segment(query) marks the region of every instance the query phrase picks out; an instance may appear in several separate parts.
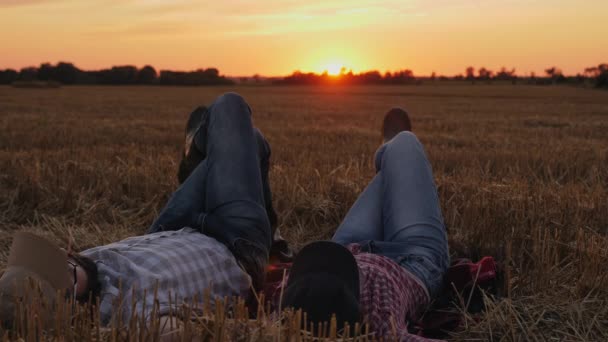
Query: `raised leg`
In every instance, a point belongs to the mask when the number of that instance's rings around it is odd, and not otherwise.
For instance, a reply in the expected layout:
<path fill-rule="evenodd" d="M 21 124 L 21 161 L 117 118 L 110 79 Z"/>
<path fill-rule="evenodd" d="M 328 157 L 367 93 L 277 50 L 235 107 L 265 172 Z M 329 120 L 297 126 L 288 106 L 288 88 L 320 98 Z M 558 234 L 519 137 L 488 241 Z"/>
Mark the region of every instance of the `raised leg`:
<path fill-rule="evenodd" d="M 204 233 L 214 237 L 232 248 L 237 240 L 244 240 L 262 250 L 267 254 L 270 247 L 271 236 L 270 225 L 266 212 L 261 173 L 259 151 L 248 104 L 239 95 L 232 93 L 221 95 L 209 108 L 209 121 L 207 129 L 206 157 L 195 169 L 173 195 L 157 219 L 150 228 L 149 232 L 178 229 L 187 226 L 199 228 Z"/>
<path fill-rule="evenodd" d="M 432 295 L 440 289 L 443 275 L 449 264 L 447 238 L 431 168 L 423 148 L 415 135 L 410 132 L 401 132 L 379 148 L 376 154 L 376 162 L 377 174 L 349 212 L 333 239 L 341 244 L 355 242 L 362 244 L 364 251 L 384 255 L 394 260 L 420 278 Z"/>
<path fill-rule="evenodd" d="M 382 183 L 384 241 L 397 242 L 408 242 L 412 232 L 421 229 L 427 234 L 438 242 L 445 242 L 445 230 L 437 193 L 430 164 L 427 158 L 422 145 L 414 134 L 410 132 L 401 132 L 386 144 L 382 146 L 376 156 L 379 160 L 380 168 L 378 172 L 382 177 Z"/>
<path fill-rule="evenodd" d="M 367 240 L 373 240 L 382 241 L 384 237 L 382 218 L 382 181 L 381 176 L 376 175 L 360 195 L 348 212 L 332 238 L 332 240 L 343 245 L 347 245 L 351 243 L 355 243 Z"/>
<path fill-rule="evenodd" d="M 260 130 L 254 127 L 254 129 L 258 150 L 258 154 L 260 161 L 260 166 L 261 172 L 264 201 L 268 216 L 272 229 L 272 235 L 274 235 L 277 223 L 277 216 L 272 203 L 272 193 L 270 188 L 269 175 L 269 171 L 271 152 L 270 145 Z"/>
<path fill-rule="evenodd" d="M 373 248 L 379 253 L 395 259 L 404 267 L 420 278 L 432 296 L 440 291 L 444 274 L 449 265 L 449 256 L 447 238 L 439 201 L 430 164 L 427 158 L 422 145 L 414 134 L 402 131 L 380 149 L 376 155 L 383 181 L 383 207 L 384 241 L 376 244 Z"/>

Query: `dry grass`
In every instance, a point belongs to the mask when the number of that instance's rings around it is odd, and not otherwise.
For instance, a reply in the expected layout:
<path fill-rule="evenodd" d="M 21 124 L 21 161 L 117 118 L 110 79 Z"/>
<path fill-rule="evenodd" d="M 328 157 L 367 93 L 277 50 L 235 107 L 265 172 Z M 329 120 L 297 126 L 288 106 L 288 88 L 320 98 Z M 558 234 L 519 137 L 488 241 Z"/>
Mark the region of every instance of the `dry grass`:
<path fill-rule="evenodd" d="M 328 238 L 373 174 L 371 158 L 380 140 L 379 129 L 383 113 L 392 106 L 403 106 L 411 112 L 415 132 L 425 145 L 435 173 L 453 254 L 463 256 L 493 255 L 502 263 L 505 275 L 502 298 L 492 303 L 484 317 L 470 317 L 464 330 L 453 340 L 608 340 L 608 240 L 608 97 L 605 92 L 561 87 L 491 86 L 438 86 L 319 88 L 296 87 L 286 88 L 262 87 L 237 89 L 251 104 L 256 125 L 261 128 L 273 147 L 271 178 L 282 233 L 298 247 L 311 240 Z M 0 268 L 5 264 L 12 233 L 20 228 L 38 232 L 66 246 L 70 230 L 79 250 L 144 232 L 175 187 L 178 158 L 186 115 L 197 105 L 207 103 L 228 88 L 65 87 L 58 89 L 17 89 L 0 86 Z"/>

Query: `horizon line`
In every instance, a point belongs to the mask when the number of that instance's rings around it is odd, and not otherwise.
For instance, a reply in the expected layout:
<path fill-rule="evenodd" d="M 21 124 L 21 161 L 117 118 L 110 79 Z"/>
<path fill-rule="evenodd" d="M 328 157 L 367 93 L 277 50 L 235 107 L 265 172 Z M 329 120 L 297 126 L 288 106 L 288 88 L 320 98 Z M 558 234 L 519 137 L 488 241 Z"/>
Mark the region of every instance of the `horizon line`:
<path fill-rule="evenodd" d="M 116 67 L 134 67 L 139 70 L 147 66 L 152 67 L 159 75 L 161 71 L 182 72 L 193 72 L 198 70 L 213 69 L 217 69 L 221 76 L 232 78 L 254 77 L 256 76 L 264 78 L 281 78 L 290 76 L 296 73 L 322 75 L 327 73 L 331 76 L 338 76 L 330 74 L 327 69 L 320 72 L 297 69 L 288 74 L 274 75 L 263 74 L 256 72 L 245 75 L 222 73 L 220 68 L 213 66 L 191 68 L 190 70 L 178 69 L 158 68 L 150 64 L 144 64 L 140 66 L 132 64 L 118 64 L 100 68 L 90 69 L 83 69 L 78 67 L 76 63 L 65 61 L 59 61 L 54 64 L 50 62 L 42 62 L 37 65 L 33 65 L 23 66 L 19 68 L 4 67 L 0 67 L 0 71 L 13 70 L 19 72 L 24 69 L 31 68 L 39 69 L 43 64 L 49 64 L 56 67 L 59 63 L 64 63 L 71 64 L 81 71 L 88 72 L 92 72 L 106 70 Z M 507 71 L 514 71 L 513 75 L 519 77 L 532 76 L 533 72 L 537 77 L 546 74 L 546 70 L 553 68 L 562 71 L 560 67 L 556 65 L 549 66 L 540 73 L 532 71 L 525 73 L 518 73 L 516 68 L 503 66 L 499 68 L 493 69 L 485 66 L 477 67 L 470 65 L 463 68 L 463 72 L 452 74 L 443 73 L 435 71 L 427 74 L 418 74 L 412 69 L 406 67 L 392 70 L 388 69 L 383 70 L 378 68 L 354 71 L 352 68 L 344 68 L 345 72 L 338 75 L 343 75 L 351 73 L 354 75 L 359 75 L 371 72 L 378 72 L 382 75 L 408 70 L 412 72 L 415 77 L 433 77 L 433 73 L 437 77 L 453 77 L 461 75 L 466 77 L 466 69 L 472 66 L 477 74 L 481 68 L 492 72 L 499 71 L 503 68 Z M 585 75 L 585 69 L 592 68 L 607 64 L 601 62 L 594 65 L 583 68 L 580 72 L 572 74 L 560 73 L 565 76 L 570 76 Z"/>

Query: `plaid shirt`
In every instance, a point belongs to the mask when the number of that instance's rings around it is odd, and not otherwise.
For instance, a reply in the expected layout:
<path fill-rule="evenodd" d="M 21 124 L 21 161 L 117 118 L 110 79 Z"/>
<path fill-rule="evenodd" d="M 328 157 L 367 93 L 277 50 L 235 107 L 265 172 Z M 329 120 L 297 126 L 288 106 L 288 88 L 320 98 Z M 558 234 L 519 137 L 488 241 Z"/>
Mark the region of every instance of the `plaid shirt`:
<path fill-rule="evenodd" d="M 418 278 L 390 259 L 379 255 L 360 252 L 361 247 L 357 244 L 352 244 L 347 247 L 354 255 L 359 269 L 360 285 L 360 308 L 364 323 L 369 324 L 370 330 L 378 338 L 393 341 L 432 341 L 428 339 L 408 332 L 407 320 L 417 320 L 421 311 L 428 305 L 430 299 L 428 291 L 424 285 Z M 267 284 L 265 291 L 268 298 L 274 298 L 275 306 L 277 306 L 280 299 L 281 288 L 287 284 L 288 278 L 282 279 L 282 270 L 291 266 L 287 264 L 280 264 L 271 276 L 277 279 L 276 283 Z"/>
<path fill-rule="evenodd" d="M 111 244 L 90 249 L 80 253 L 95 261 L 98 267 L 99 279 L 101 284 L 100 303 L 101 322 L 105 325 L 111 324 L 113 318 L 119 319 L 117 315 L 122 315 L 122 323 L 126 324 L 135 312 L 140 318 L 142 314 L 148 318 L 154 303 L 154 293 L 157 288 L 157 299 L 159 306 L 159 315 L 169 314 L 170 310 L 176 311 L 177 305 L 190 302 L 195 296 L 201 300 L 206 290 L 210 292 L 211 298 L 229 296 L 246 296 L 251 283 L 250 277 L 240 268 L 231 252 L 222 243 L 191 228 L 184 228 L 177 231 L 168 231 L 133 237 Z M 132 304 L 136 304 L 134 313 Z"/>
<path fill-rule="evenodd" d="M 430 300 L 428 291 L 422 282 L 415 276 L 389 258 L 379 255 L 360 252 L 360 245 L 351 243 L 348 247 L 354 255 L 359 268 L 360 282 L 360 307 L 364 319 L 363 323 L 369 323 L 370 328 L 378 337 L 382 337 L 386 340 L 405 341 L 428 341 L 430 340 L 408 332 L 407 324 L 408 320 L 417 320 L 421 312 L 428 304 Z"/>

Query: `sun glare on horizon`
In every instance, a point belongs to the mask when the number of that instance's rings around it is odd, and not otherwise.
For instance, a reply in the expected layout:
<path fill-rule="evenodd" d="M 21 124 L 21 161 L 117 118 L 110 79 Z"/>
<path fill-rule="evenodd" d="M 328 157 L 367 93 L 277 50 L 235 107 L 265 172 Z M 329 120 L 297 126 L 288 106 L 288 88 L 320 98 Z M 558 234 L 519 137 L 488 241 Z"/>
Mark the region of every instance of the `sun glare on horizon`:
<path fill-rule="evenodd" d="M 328 64 L 324 67 L 323 71 L 327 71 L 328 75 L 332 76 L 336 76 L 340 75 L 341 72 L 344 67 L 343 64 L 339 63 L 331 63 L 329 64 Z"/>

